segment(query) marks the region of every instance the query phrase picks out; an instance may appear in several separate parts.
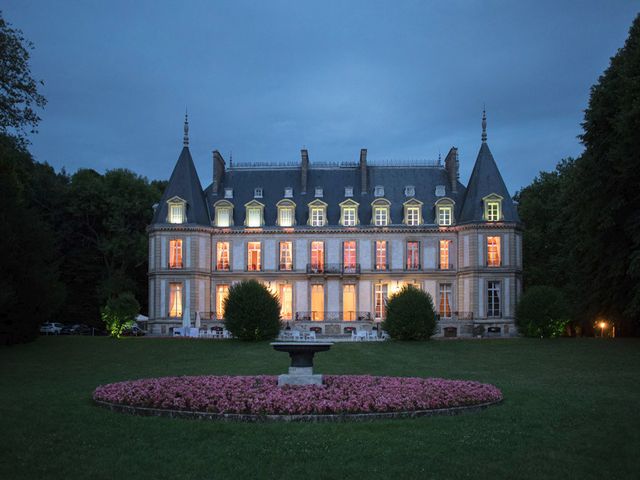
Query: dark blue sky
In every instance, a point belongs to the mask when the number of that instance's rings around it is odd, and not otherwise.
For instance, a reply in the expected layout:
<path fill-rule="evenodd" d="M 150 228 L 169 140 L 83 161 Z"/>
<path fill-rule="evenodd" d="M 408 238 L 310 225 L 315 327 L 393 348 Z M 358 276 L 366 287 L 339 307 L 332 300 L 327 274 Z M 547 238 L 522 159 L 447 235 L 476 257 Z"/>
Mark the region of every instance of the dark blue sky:
<path fill-rule="evenodd" d="M 370 159 L 435 159 L 454 145 L 460 148 L 461 181 L 467 181 L 480 145 L 481 106 L 487 105 L 489 143 L 511 193 L 530 182 L 539 171 L 552 169 L 561 158 L 580 154 L 578 135 L 590 88 L 623 43 L 638 9 L 638 1 L 476 1 L 223 1 L 3 1 L 4 18 L 22 31 L 36 46 L 31 63 L 34 76 L 45 81 L 43 92 L 49 101 L 38 134 L 32 138 L 32 150 L 38 160 L 72 171 L 82 167 L 104 170 L 123 166 L 152 179 L 167 179 L 181 149 L 183 113 L 188 105 L 191 130 L 191 150 L 204 186 L 211 181 L 211 150 L 219 149 L 227 159 L 231 150 L 235 161 L 298 161 L 301 146 L 308 147 L 312 161 L 357 160 L 360 148 L 368 148 Z"/>

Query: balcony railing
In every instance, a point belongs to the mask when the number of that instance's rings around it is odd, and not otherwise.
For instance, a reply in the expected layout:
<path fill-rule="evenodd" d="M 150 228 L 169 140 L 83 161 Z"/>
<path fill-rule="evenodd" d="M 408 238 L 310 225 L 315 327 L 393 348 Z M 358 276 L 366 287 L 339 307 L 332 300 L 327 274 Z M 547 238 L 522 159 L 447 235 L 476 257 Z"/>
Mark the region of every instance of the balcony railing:
<path fill-rule="evenodd" d="M 257 263 L 259 264 L 248 264 L 246 267 L 246 271 L 262 271 L 262 267 L 261 264 Z"/>
<path fill-rule="evenodd" d="M 421 269 L 421 267 L 420 263 L 413 263 L 409 264 L 406 264 L 404 270 L 407 271 L 416 271 Z"/>
<path fill-rule="evenodd" d="M 230 271 L 230 264 L 228 263 L 217 263 L 216 266 L 216 270 L 219 271 Z"/>
<path fill-rule="evenodd" d="M 169 263 L 168 266 L 169 269 L 182 269 L 183 267 L 183 263 L 181 262 L 178 262 L 174 263 Z"/>
<path fill-rule="evenodd" d="M 280 263 L 279 266 L 279 271 L 292 271 L 293 269 L 293 264 L 291 263 Z"/>
<path fill-rule="evenodd" d="M 306 269 L 307 274 L 320 274 L 327 275 L 336 274 L 340 275 L 347 274 L 360 274 L 360 263 L 350 264 L 326 264 L 307 264 Z"/>
<path fill-rule="evenodd" d="M 383 264 L 375 264 L 374 267 L 374 271 L 388 271 L 390 270 L 388 262 Z"/>
<path fill-rule="evenodd" d="M 451 264 L 439 264 L 438 267 L 439 270 L 453 270 L 453 265 Z"/>
<path fill-rule="evenodd" d="M 295 321 L 307 321 L 330 322 L 345 322 L 360 321 L 373 322 L 373 317 L 371 312 L 359 311 L 329 312 L 313 311 L 300 311 L 295 313 Z"/>

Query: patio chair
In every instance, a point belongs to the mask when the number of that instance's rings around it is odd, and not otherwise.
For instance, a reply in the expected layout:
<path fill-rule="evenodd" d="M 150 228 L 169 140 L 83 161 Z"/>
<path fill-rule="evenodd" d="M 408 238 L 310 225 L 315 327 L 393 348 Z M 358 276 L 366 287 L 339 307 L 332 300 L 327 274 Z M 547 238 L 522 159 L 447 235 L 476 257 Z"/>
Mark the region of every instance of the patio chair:
<path fill-rule="evenodd" d="M 358 340 L 362 341 L 366 341 L 368 337 L 368 332 L 363 330 L 359 331 L 357 333 Z"/>
<path fill-rule="evenodd" d="M 310 341 L 316 341 L 316 335 L 315 331 L 310 331 L 307 336 L 307 339 Z"/>
<path fill-rule="evenodd" d="M 351 341 L 358 341 L 358 335 L 356 330 L 351 330 Z"/>
<path fill-rule="evenodd" d="M 300 341 L 302 339 L 301 334 L 301 332 L 297 330 L 292 330 L 294 331 L 291 331 L 292 340 L 296 341 Z"/>
<path fill-rule="evenodd" d="M 377 332 L 375 331 L 370 331 L 368 335 L 368 340 L 377 341 L 378 339 Z"/>

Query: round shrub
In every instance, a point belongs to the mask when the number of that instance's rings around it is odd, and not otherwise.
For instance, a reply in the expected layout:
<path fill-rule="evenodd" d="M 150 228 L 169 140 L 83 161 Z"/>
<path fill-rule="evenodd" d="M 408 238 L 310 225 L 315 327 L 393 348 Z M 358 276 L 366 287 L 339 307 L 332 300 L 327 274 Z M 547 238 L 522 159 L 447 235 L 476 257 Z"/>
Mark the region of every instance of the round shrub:
<path fill-rule="evenodd" d="M 122 335 L 124 331 L 131 327 L 134 323 L 136 315 L 140 312 L 140 306 L 132 292 L 123 292 L 116 297 L 110 298 L 107 302 L 106 306 L 101 310 L 101 317 L 105 324 L 110 335 L 118 338 Z"/>
<path fill-rule="evenodd" d="M 280 304 L 277 298 L 262 284 L 254 280 L 249 280 L 237 283 L 231 286 L 224 303 L 225 318 L 224 322 L 225 326 L 233 336 L 241 340 L 249 341 L 273 339 L 279 332 L 281 326 L 280 321 Z"/>
<path fill-rule="evenodd" d="M 386 318 L 381 327 L 387 331 L 392 338 L 402 340 L 427 340 L 435 333 L 436 323 L 436 317 L 432 300 L 430 295 L 423 291 L 411 285 L 403 287 L 397 294 L 391 296 L 387 303 L 387 313 Z"/>
<path fill-rule="evenodd" d="M 532 286 L 523 295 L 516 309 L 516 323 L 521 334 L 528 337 L 550 338 L 559 336 L 563 334 L 569 321 L 569 308 L 562 293 L 559 289 L 548 286 Z"/>

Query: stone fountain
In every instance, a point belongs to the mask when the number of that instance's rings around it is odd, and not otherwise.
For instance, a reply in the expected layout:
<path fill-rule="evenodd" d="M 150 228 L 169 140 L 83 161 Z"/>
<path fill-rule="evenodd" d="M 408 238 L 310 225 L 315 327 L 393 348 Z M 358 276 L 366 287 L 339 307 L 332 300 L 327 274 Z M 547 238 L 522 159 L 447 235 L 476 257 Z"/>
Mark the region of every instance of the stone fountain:
<path fill-rule="evenodd" d="M 280 351 L 288 353 L 291 359 L 291 364 L 288 370 L 288 374 L 279 375 L 278 380 L 278 386 L 291 385 L 322 385 L 322 374 L 313 374 L 313 360 L 315 353 L 329 350 L 334 342 L 272 342 L 271 345 L 276 351 Z"/>

